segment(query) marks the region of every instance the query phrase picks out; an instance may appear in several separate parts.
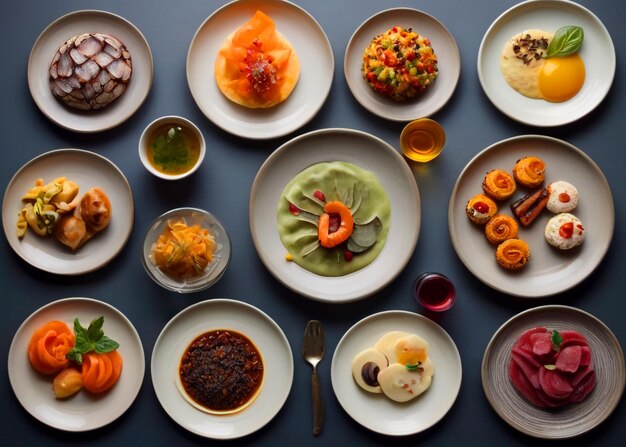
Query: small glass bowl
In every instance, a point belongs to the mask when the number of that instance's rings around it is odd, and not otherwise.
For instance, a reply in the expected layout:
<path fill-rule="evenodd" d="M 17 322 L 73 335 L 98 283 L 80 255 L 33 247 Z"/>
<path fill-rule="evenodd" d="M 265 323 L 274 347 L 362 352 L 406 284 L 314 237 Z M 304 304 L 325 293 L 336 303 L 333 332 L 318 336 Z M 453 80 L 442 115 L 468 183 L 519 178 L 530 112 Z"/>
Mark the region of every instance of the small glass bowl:
<path fill-rule="evenodd" d="M 189 293 L 203 290 L 215 284 L 221 277 L 230 263 L 231 251 L 231 244 L 227 233 L 219 221 L 210 213 L 204 210 L 195 208 L 179 208 L 168 211 L 157 218 L 148 228 L 143 245 L 142 263 L 149 277 L 165 289 L 180 293 Z M 168 221 L 173 218 L 183 218 L 188 226 L 196 224 L 209 230 L 215 240 L 216 245 L 212 260 L 200 275 L 185 279 L 178 279 L 163 272 L 156 265 L 152 256 L 154 246 L 166 227 Z"/>

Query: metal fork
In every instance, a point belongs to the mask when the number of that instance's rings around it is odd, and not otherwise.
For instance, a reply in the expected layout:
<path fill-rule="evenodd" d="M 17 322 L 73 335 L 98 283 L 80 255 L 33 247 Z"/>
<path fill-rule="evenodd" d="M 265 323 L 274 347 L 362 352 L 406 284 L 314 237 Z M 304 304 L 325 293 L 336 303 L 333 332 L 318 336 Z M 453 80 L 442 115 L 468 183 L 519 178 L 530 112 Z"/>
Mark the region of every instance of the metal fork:
<path fill-rule="evenodd" d="M 324 335 L 321 323 L 317 320 L 312 320 L 308 322 L 305 331 L 302 352 L 306 361 L 311 364 L 313 369 L 311 381 L 312 391 L 313 425 L 313 434 L 317 436 L 320 434 L 324 421 L 324 410 L 321 396 L 319 378 L 316 369 L 317 364 L 324 358 Z"/>

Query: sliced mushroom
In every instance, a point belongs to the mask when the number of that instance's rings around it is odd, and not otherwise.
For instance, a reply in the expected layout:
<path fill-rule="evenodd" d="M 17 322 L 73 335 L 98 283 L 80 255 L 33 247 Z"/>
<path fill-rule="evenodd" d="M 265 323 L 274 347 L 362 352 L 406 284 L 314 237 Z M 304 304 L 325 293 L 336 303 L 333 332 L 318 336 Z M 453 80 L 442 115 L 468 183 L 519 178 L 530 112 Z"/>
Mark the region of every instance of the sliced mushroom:
<path fill-rule="evenodd" d="M 382 391 L 378 382 L 378 374 L 388 366 L 387 358 L 380 352 L 372 348 L 363 351 L 354 358 L 352 364 L 352 373 L 355 380 L 359 386 L 369 392 L 376 393 L 381 393 Z"/>

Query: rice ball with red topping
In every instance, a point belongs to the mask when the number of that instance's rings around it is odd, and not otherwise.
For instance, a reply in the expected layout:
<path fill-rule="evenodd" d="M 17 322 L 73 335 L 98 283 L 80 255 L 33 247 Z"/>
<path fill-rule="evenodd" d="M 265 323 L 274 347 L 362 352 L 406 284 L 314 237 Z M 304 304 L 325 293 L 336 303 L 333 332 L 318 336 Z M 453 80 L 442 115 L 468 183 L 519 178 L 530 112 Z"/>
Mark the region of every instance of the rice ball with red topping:
<path fill-rule="evenodd" d="M 568 182 L 564 181 L 557 181 L 550 184 L 547 189 L 549 194 L 549 198 L 546 207 L 547 205 L 548 210 L 554 213 L 568 213 L 572 211 L 576 208 L 578 200 L 578 192 L 575 186 Z"/>
<path fill-rule="evenodd" d="M 437 58 L 428 38 L 415 32 L 410 28 L 406 29 L 396 26 L 375 37 L 364 51 L 362 69 L 364 78 L 368 84 L 378 92 L 395 100 L 401 101 L 412 98 L 421 93 L 434 82 L 438 74 Z"/>
<path fill-rule="evenodd" d="M 548 243 L 553 246 L 562 250 L 567 250 L 579 246 L 585 240 L 585 229 L 580 219 L 569 213 L 561 213 L 551 218 L 548 222 L 545 228 L 544 235 Z"/>

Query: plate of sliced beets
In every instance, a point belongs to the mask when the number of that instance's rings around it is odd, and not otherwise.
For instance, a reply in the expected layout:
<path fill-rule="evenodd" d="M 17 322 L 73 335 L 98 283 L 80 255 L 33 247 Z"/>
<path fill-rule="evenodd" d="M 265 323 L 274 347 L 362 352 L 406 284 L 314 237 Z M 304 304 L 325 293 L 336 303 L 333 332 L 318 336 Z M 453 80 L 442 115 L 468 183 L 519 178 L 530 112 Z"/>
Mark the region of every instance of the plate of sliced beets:
<path fill-rule="evenodd" d="M 514 428 L 533 437 L 549 439 L 571 438 L 587 432 L 605 420 L 615 409 L 623 393 L 626 381 L 626 371 L 623 351 L 618 340 L 608 327 L 593 315 L 572 307 L 557 305 L 548 305 L 527 310 L 511 318 L 498 329 L 487 346 L 483 359 L 481 373 L 484 392 L 491 406 L 502 419 Z"/>

